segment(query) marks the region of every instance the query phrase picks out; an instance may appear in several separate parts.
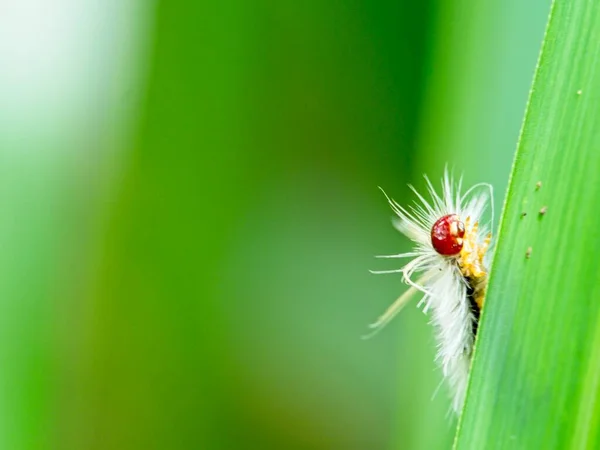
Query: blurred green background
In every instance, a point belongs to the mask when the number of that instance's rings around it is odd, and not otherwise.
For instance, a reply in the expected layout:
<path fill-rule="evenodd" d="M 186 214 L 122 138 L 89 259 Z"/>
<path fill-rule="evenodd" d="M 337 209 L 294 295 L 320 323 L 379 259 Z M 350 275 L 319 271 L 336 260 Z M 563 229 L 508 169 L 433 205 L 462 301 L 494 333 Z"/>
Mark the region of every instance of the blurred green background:
<path fill-rule="evenodd" d="M 422 172 L 437 180 L 447 162 L 469 182 L 490 181 L 496 187 L 496 209 L 499 213 L 549 6 L 549 0 L 463 0 L 231 1 L 3 0 L 0 12 L 0 449 L 449 449 L 455 428 L 444 387 L 431 399 L 442 378 L 433 361 L 435 344 L 426 316 L 411 306 L 376 339 L 361 341 L 366 328 L 404 288 L 399 276 L 373 276 L 368 269 L 396 268 L 372 255 L 402 252 L 410 245 L 390 226 L 391 211 L 376 186 L 381 186 L 400 202 L 409 201 L 408 181 L 422 187 Z"/>

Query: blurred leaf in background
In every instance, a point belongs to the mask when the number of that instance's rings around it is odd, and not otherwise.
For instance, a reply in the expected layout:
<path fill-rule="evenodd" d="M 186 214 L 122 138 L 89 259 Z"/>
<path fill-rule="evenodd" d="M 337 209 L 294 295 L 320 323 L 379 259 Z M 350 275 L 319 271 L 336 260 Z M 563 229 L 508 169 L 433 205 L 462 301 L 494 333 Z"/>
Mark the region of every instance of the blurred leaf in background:
<path fill-rule="evenodd" d="M 410 199 L 405 184 L 426 172 L 435 179 L 447 161 L 464 171 L 469 181 L 493 180 L 501 200 L 549 2 L 401 1 L 295 2 L 189 2 L 55 1 L 51 9 L 40 0 L 8 1 L 0 18 L 0 187 L 3 268 L 1 280 L 2 322 L 0 392 L 1 448 L 119 449 L 260 448 L 312 449 L 449 448 L 454 428 L 445 416 L 448 406 L 443 390 L 431 401 L 440 377 L 433 364 L 434 344 L 427 318 L 412 307 L 374 341 L 360 341 L 366 327 L 404 288 L 398 277 L 374 277 L 367 270 L 381 267 L 372 255 L 399 252 L 409 245 L 389 224 L 391 213 L 376 186 L 381 185 L 402 203 Z"/>
<path fill-rule="evenodd" d="M 423 42 L 416 18 L 426 25 L 426 9 L 404 11 L 391 2 L 374 9 L 363 3 L 330 5 L 317 2 L 302 5 L 270 3 L 223 5 L 165 2 L 158 6 L 153 66 L 140 135 L 105 244 L 102 273 L 94 299 L 93 335 L 88 388 L 83 393 L 93 406 L 90 423 L 105 439 L 85 442 L 87 448 L 326 448 L 382 448 L 389 439 L 397 396 L 396 341 L 393 332 L 374 346 L 358 339 L 377 310 L 368 303 L 380 289 L 368 272 L 378 242 L 383 244 L 394 235 L 375 185 L 387 170 L 389 180 L 403 177 L 401 168 L 410 160 L 424 43 L 418 48 L 408 42 Z M 388 279 L 389 292 L 381 300 L 391 299 L 398 284 Z M 367 240 L 384 230 L 388 238 Z M 396 41 L 407 43 L 399 57 Z M 403 35 L 397 32 L 399 22 L 406 24 Z M 428 357 L 426 368 L 433 375 Z M 431 386 L 423 393 L 428 400 Z"/>
<path fill-rule="evenodd" d="M 131 141 L 132 124 L 143 89 L 142 84 L 146 48 L 142 39 L 149 31 L 150 10 L 140 2 L 55 0 L 51 3 L 33 0 L 5 1 L 0 2 L 0 331 L 0 449 L 31 449 L 66 448 L 67 434 L 79 432 L 91 405 L 73 388 L 88 381 L 79 370 L 81 356 L 96 351 L 83 340 L 90 330 L 90 317 L 96 316 L 86 299 L 98 271 L 95 265 L 98 248 L 104 245 L 98 234 L 108 210 L 110 186 L 120 178 L 123 157 Z M 94 371 L 94 376 L 103 376 L 102 372 Z"/>

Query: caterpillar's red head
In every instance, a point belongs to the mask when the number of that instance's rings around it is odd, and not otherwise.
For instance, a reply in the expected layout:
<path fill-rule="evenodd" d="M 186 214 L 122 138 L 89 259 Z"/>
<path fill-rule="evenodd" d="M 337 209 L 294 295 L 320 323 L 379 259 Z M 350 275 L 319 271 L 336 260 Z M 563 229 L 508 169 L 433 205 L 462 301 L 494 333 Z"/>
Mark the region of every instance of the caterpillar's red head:
<path fill-rule="evenodd" d="M 465 234 L 465 227 L 463 223 L 456 214 L 450 214 L 442 217 L 435 222 L 431 230 L 431 240 L 433 248 L 440 254 L 446 256 L 455 256 L 461 252 L 463 245 L 463 238 Z"/>

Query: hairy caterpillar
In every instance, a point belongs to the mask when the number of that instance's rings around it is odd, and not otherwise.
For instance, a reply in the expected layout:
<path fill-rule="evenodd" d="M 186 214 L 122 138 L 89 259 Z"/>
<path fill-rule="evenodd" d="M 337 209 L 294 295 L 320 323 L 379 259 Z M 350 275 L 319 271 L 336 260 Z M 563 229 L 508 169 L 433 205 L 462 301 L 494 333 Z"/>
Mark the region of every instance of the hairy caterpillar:
<path fill-rule="evenodd" d="M 464 399 L 471 359 L 481 310 L 486 294 L 489 262 L 491 255 L 491 224 L 493 220 L 493 187 L 488 183 L 478 183 L 461 195 L 462 179 L 455 183 L 446 169 L 442 182 L 442 195 L 438 194 L 429 179 L 425 176 L 431 201 L 427 201 L 414 187 L 410 186 L 419 200 L 406 209 L 384 194 L 397 217 L 393 220 L 395 227 L 415 244 L 411 252 L 394 255 L 377 256 L 381 258 L 411 259 L 401 269 L 377 271 L 371 273 L 402 273 L 403 279 L 410 287 L 370 327 L 374 330 L 369 336 L 380 330 L 416 295 L 423 295 L 418 306 L 431 315 L 431 321 L 437 329 L 438 349 L 437 360 L 448 383 L 452 396 L 452 407 L 457 414 L 461 409 Z M 482 216 L 489 203 L 491 207 L 490 225 L 481 223 Z"/>

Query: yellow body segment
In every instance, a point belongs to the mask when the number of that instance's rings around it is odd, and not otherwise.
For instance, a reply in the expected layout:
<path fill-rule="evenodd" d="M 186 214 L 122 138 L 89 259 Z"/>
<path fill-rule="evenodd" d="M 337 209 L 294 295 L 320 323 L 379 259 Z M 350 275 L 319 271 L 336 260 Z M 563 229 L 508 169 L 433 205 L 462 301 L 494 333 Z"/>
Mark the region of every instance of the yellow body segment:
<path fill-rule="evenodd" d="M 473 297 L 479 308 L 483 307 L 487 285 L 487 278 L 488 274 L 483 262 L 485 254 L 488 249 L 491 239 L 491 233 L 488 234 L 482 243 L 477 241 L 478 222 L 471 224 L 471 220 L 469 216 L 465 220 L 465 234 L 463 240 L 463 246 L 458 258 L 458 265 L 463 276 L 469 280 L 474 291 Z"/>

